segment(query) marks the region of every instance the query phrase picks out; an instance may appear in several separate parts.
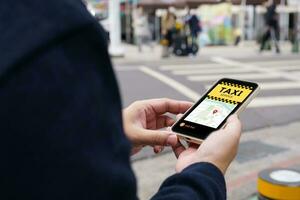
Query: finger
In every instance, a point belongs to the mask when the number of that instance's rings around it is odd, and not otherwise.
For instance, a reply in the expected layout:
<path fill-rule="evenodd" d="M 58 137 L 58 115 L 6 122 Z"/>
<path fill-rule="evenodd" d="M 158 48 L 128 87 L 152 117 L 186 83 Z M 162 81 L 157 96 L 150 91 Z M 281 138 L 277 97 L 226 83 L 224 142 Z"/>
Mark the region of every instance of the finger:
<path fill-rule="evenodd" d="M 164 115 L 157 117 L 156 128 L 159 129 L 171 126 L 175 123 L 175 120 L 168 116 Z"/>
<path fill-rule="evenodd" d="M 234 134 L 238 137 L 240 137 L 242 129 L 242 125 L 240 121 L 237 116 L 238 115 L 233 115 L 228 118 L 226 127 L 224 129 L 227 133 Z"/>
<path fill-rule="evenodd" d="M 236 114 L 234 114 L 230 116 L 227 120 L 228 123 L 233 122 L 237 120 L 239 120 L 238 115 Z"/>
<path fill-rule="evenodd" d="M 191 148 L 198 149 L 200 146 L 200 144 L 192 143 L 191 144 L 190 141 L 188 146 Z"/>
<path fill-rule="evenodd" d="M 197 151 L 198 151 L 198 149 L 193 147 L 190 147 L 186 149 L 186 152 L 189 154 L 193 153 Z"/>
<path fill-rule="evenodd" d="M 153 147 L 154 154 L 155 153 L 157 154 L 163 151 L 164 147 L 163 146 L 159 146 L 157 145 Z"/>
<path fill-rule="evenodd" d="M 147 145 L 156 146 L 154 145 L 167 146 L 175 146 L 177 143 L 177 136 L 174 134 L 170 132 L 166 131 L 155 130 L 151 130 L 141 129 L 140 132 L 141 133 L 139 137 L 139 138 L 140 143 Z"/>
<path fill-rule="evenodd" d="M 179 157 L 182 152 L 186 150 L 186 148 L 182 145 L 180 141 L 178 141 L 177 145 L 173 147 L 172 148 L 174 153 L 177 159 Z"/>
<path fill-rule="evenodd" d="M 179 114 L 177 115 L 176 116 L 177 121 L 178 119 L 182 118 L 183 114 Z"/>
<path fill-rule="evenodd" d="M 159 115 L 169 112 L 173 114 L 177 114 L 186 112 L 193 104 L 192 102 L 183 101 L 179 101 L 165 98 L 161 99 L 158 99 L 148 100 L 147 99 L 145 103 L 150 104 L 154 110 L 157 115 Z"/>
<path fill-rule="evenodd" d="M 133 147 L 131 150 L 131 155 L 134 155 L 138 153 L 143 147 L 144 146 L 136 146 L 138 147 Z"/>

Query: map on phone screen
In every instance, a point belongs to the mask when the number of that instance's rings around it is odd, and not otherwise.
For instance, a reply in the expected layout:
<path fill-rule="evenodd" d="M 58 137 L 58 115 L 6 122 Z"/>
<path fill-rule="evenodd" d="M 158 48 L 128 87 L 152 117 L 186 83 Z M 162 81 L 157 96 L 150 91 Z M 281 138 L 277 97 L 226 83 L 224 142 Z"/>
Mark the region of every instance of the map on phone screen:
<path fill-rule="evenodd" d="M 223 121 L 234 109 L 237 105 L 236 104 L 232 104 L 220 101 L 216 101 L 207 97 L 204 101 L 191 112 L 184 120 L 189 121 L 195 123 L 204 125 L 209 127 L 216 128 L 220 125 Z"/>
<path fill-rule="evenodd" d="M 201 103 L 187 116 L 184 120 L 213 128 L 217 128 L 230 114 L 231 112 L 249 96 L 254 89 L 251 87 L 236 84 L 223 81 L 215 86 L 209 93 Z"/>

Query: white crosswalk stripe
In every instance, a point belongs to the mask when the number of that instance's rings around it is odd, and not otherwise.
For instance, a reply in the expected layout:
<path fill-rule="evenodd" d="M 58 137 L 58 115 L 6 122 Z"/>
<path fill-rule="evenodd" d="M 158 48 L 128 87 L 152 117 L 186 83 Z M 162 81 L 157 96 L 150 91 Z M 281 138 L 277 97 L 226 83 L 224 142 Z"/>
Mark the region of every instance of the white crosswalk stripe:
<path fill-rule="evenodd" d="M 271 90 L 292 89 L 300 89 L 300 83 L 290 82 L 271 82 L 269 83 L 264 83 L 260 84 L 261 88 L 263 89 L 261 90 Z"/>
<path fill-rule="evenodd" d="M 300 95 L 298 96 L 283 96 L 263 97 L 259 97 L 253 100 L 249 106 L 250 107 L 254 108 L 259 107 L 266 107 L 283 106 L 300 105 Z"/>
<path fill-rule="evenodd" d="M 226 78 L 238 79 L 247 80 L 253 80 L 270 79 L 278 78 L 281 76 L 277 74 L 271 74 L 273 73 L 267 74 L 253 73 L 249 74 L 251 73 L 247 74 L 239 74 L 226 76 Z M 217 80 L 225 77 L 224 76 L 223 74 L 219 74 L 217 75 L 212 75 L 194 76 L 188 76 L 187 79 L 191 81 L 212 81 Z"/>
<path fill-rule="evenodd" d="M 300 62 L 299 65 L 285 65 L 281 66 L 283 65 L 279 66 L 275 66 L 273 65 L 267 67 L 271 69 L 275 70 L 273 69 L 278 70 L 300 70 Z"/>
<path fill-rule="evenodd" d="M 200 64 L 202 65 L 196 64 L 182 64 L 178 65 L 166 65 L 160 66 L 160 68 L 159 69 L 164 71 L 173 70 L 193 70 L 204 69 L 221 68 L 227 68 L 229 67 L 219 64 Z"/>
<path fill-rule="evenodd" d="M 218 69 L 208 69 L 186 70 L 174 70 L 172 73 L 176 75 L 182 75 L 199 74 L 210 74 L 223 73 L 225 74 L 230 73 L 247 72 L 251 72 L 252 70 L 241 68 L 222 68 Z"/>
<path fill-rule="evenodd" d="M 292 65 L 296 65 L 294 64 L 298 65 L 300 64 L 300 60 L 277 60 L 275 61 L 265 61 L 255 62 L 251 62 L 251 64 L 259 66 L 277 66 Z"/>

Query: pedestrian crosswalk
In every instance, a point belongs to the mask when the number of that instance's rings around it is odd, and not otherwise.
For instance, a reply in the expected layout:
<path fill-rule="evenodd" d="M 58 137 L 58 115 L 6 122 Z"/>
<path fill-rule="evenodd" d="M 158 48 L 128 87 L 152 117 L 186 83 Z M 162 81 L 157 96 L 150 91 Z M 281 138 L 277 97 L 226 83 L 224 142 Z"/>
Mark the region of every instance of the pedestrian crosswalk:
<path fill-rule="evenodd" d="M 193 84 L 202 84 L 207 90 L 213 82 L 224 77 L 229 78 L 253 81 L 258 82 L 262 90 L 260 95 L 251 103 L 250 107 L 268 107 L 285 106 L 300 105 L 300 58 L 288 60 L 279 60 L 257 61 L 239 62 L 241 61 L 232 60 L 219 57 L 211 57 L 211 63 L 186 65 L 182 64 L 168 65 L 159 66 L 160 71 L 176 80 L 179 76 L 181 81 L 183 77 L 185 81 L 190 82 L 188 85 Z M 296 94 L 290 95 L 280 94 L 288 90 L 293 90 Z M 269 92 L 267 96 L 265 94 L 266 90 Z M 270 95 L 273 91 L 274 95 Z"/>
<path fill-rule="evenodd" d="M 181 83 L 160 73 L 153 70 L 147 67 L 141 67 L 140 70 L 141 71 L 146 74 L 162 82 L 172 88 L 180 92 L 185 96 L 194 101 L 198 100 L 200 98 L 200 94 L 192 90 Z"/>

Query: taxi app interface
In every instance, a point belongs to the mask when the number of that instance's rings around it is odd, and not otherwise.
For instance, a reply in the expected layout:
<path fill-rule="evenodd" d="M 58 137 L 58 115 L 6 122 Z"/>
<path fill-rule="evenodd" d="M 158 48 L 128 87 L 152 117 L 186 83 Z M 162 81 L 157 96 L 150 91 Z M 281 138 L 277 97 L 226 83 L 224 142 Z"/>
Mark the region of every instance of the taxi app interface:
<path fill-rule="evenodd" d="M 223 81 L 217 84 L 214 89 L 209 92 L 205 99 L 183 120 L 199 124 L 213 128 L 218 128 L 219 126 L 238 105 L 243 103 L 244 100 L 250 95 L 254 88 L 249 86 L 241 85 Z"/>

